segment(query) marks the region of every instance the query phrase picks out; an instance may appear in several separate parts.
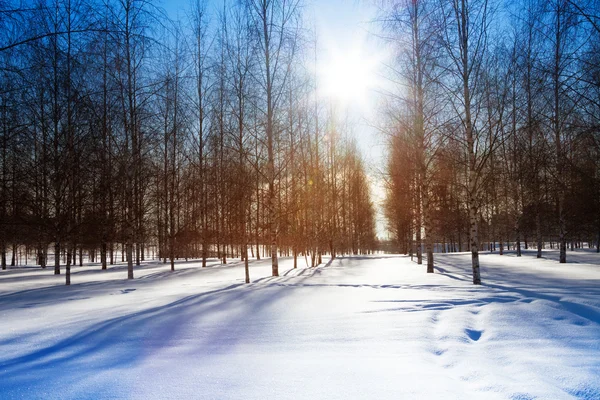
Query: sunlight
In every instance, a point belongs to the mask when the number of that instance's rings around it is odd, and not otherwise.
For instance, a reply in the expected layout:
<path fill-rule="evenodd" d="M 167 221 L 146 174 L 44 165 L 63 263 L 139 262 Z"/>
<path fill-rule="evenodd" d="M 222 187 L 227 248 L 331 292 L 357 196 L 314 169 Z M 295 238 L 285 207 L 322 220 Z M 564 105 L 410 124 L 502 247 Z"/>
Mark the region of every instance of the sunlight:
<path fill-rule="evenodd" d="M 371 90 L 376 86 L 376 69 L 378 61 L 377 57 L 366 54 L 362 46 L 356 46 L 348 51 L 342 51 L 338 49 L 330 52 L 319 69 L 320 92 L 322 96 L 335 101 L 343 106 L 354 104 L 363 107 L 367 105 Z"/>

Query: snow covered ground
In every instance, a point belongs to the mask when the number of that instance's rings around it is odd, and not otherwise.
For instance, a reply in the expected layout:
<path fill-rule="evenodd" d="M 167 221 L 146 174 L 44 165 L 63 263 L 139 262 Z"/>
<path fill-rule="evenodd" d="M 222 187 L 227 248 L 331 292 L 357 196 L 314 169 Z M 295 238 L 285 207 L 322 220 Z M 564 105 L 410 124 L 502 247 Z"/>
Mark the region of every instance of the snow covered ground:
<path fill-rule="evenodd" d="M 214 261 L 204 270 L 196 262 L 178 263 L 173 274 L 165 264 L 148 263 L 136 270 L 136 280 L 126 281 L 126 267 L 121 265 L 102 272 L 98 266 L 74 267 L 71 287 L 64 287 L 64 276 L 54 277 L 51 269 L 18 268 L 0 272 L 0 398 L 49 399 L 145 398 L 200 399 L 387 399 L 412 398 L 437 399 L 600 399 L 600 255 L 586 251 L 568 252 L 569 265 L 558 265 L 556 252 L 547 251 L 541 261 L 527 250 L 523 257 L 482 254 L 482 286 L 471 285 L 469 253 L 438 255 L 436 274 L 430 275 L 405 256 L 378 256 L 341 258 L 315 269 L 304 268 L 304 259 L 295 271 L 289 258 L 281 261 L 279 278 L 271 278 L 269 260 L 251 262 L 252 285 L 243 285 L 243 266 L 237 261 L 221 267 Z"/>

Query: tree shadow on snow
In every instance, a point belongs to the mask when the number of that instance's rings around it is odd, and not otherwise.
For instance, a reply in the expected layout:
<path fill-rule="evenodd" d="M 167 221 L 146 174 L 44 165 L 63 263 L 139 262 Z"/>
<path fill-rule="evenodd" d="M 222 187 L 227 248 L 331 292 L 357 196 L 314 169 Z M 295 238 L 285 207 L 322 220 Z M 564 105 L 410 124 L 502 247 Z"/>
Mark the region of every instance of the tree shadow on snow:
<path fill-rule="evenodd" d="M 205 357 L 214 354 L 223 354 L 231 351 L 244 340 L 261 340 L 261 326 L 251 323 L 252 316 L 268 308 L 291 292 L 276 284 L 269 283 L 235 284 L 223 288 L 186 297 L 170 303 L 96 323 L 46 346 L 16 357 L 0 360 L 0 393 L 9 397 L 32 391 L 39 394 L 38 389 L 59 385 L 68 377 L 71 382 L 97 375 L 106 370 L 127 368 L 160 351 L 167 351 L 180 342 L 182 337 L 186 337 L 186 352 L 199 354 Z M 7 341 L 15 343 L 25 339 L 25 334 Z M 302 281 L 312 275 L 298 278 Z"/>

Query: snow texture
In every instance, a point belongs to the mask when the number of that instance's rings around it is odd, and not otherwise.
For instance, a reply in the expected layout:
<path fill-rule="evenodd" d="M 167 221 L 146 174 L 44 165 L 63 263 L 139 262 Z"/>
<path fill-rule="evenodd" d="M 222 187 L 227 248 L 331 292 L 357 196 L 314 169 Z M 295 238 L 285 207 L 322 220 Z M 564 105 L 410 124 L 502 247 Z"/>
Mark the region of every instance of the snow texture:
<path fill-rule="evenodd" d="M 136 269 L 136 279 L 128 282 L 124 264 L 102 271 L 95 265 L 73 268 L 72 287 L 63 286 L 65 276 L 52 276 L 52 269 L 14 268 L 0 273 L 0 399 L 105 399 L 120 398 L 143 399 L 381 399 L 404 398 L 443 399 L 600 399 L 600 255 L 582 250 L 568 253 L 570 264 L 559 265 L 556 252 L 546 251 L 540 260 L 529 250 L 519 259 L 513 254 L 481 254 L 483 286 L 471 285 L 469 253 L 437 254 L 435 275 L 403 256 L 382 255 L 340 258 L 316 268 L 305 268 L 304 258 L 294 270 L 290 259 L 280 260 L 281 278 L 270 277 L 270 260 L 250 262 L 252 284 L 243 284 L 243 265 L 238 261 L 222 266 L 213 259 L 204 270 L 197 262 L 178 262 L 174 273 L 164 264 L 149 262 Z"/>

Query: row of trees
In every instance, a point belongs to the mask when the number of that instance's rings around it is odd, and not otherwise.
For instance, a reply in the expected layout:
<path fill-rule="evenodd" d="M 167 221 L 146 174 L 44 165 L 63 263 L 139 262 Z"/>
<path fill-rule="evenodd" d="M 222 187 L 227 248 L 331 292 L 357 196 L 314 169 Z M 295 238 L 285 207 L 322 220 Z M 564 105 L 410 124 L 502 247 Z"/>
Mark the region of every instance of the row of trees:
<path fill-rule="evenodd" d="M 387 198 L 384 209 L 397 245 L 407 252 L 416 247 L 418 262 L 422 262 L 421 247 L 425 247 L 427 254 L 427 272 L 433 272 L 433 244 L 452 251 L 471 249 L 474 284 L 481 283 L 478 253 L 483 248 L 502 251 L 511 241 L 520 257 L 522 242 L 535 244 L 539 258 L 546 243 L 560 250 L 560 263 L 566 262 L 566 249 L 569 241 L 572 248 L 594 243 L 600 248 L 600 12 L 599 2 L 582 0 L 524 0 L 508 4 L 493 0 L 449 1 L 429 0 L 395 2 L 384 11 L 382 22 L 397 51 L 396 62 L 390 67 L 399 85 L 387 95 L 386 129 L 391 147 L 387 167 Z"/>
<path fill-rule="evenodd" d="M 70 284 L 70 267 L 87 254 L 93 262 L 98 252 L 102 270 L 116 261 L 118 252 L 128 264 L 128 279 L 152 247 L 173 271 L 175 258 L 201 258 L 204 267 L 208 257 L 218 257 L 222 263 L 237 255 L 246 262 L 246 283 L 249 279 L 248 257 L 271 256 L 273 277 L 278 275 L 278 253 L 294 256 L 294 267 L 299 254 L 309 255 L 314 266 L 325 252 L 333 254 L 366 252 L 375 246 L 375 223 L 365 168 L 356 147 L 334 112 L 327 111 L 316 93 L 313 73 L 315 51 L 302 25 L 302 7 L 297 0 L 253 0 L 226 2 L 220 10 L 209 10 L 202 0 L 193 0 L 184 19 L 174 21 L 148 0 L 31 0 L 11 9 L 11 2 L 0 4 L 0 71 L 0 248 L 3 270 L 11 253 L 13 265 L 19 245 L 34 250 L 43 269 L 53 257 L 55 275 L 60 273 L 62 253 L 66 264 L 66 283 Z"/>

